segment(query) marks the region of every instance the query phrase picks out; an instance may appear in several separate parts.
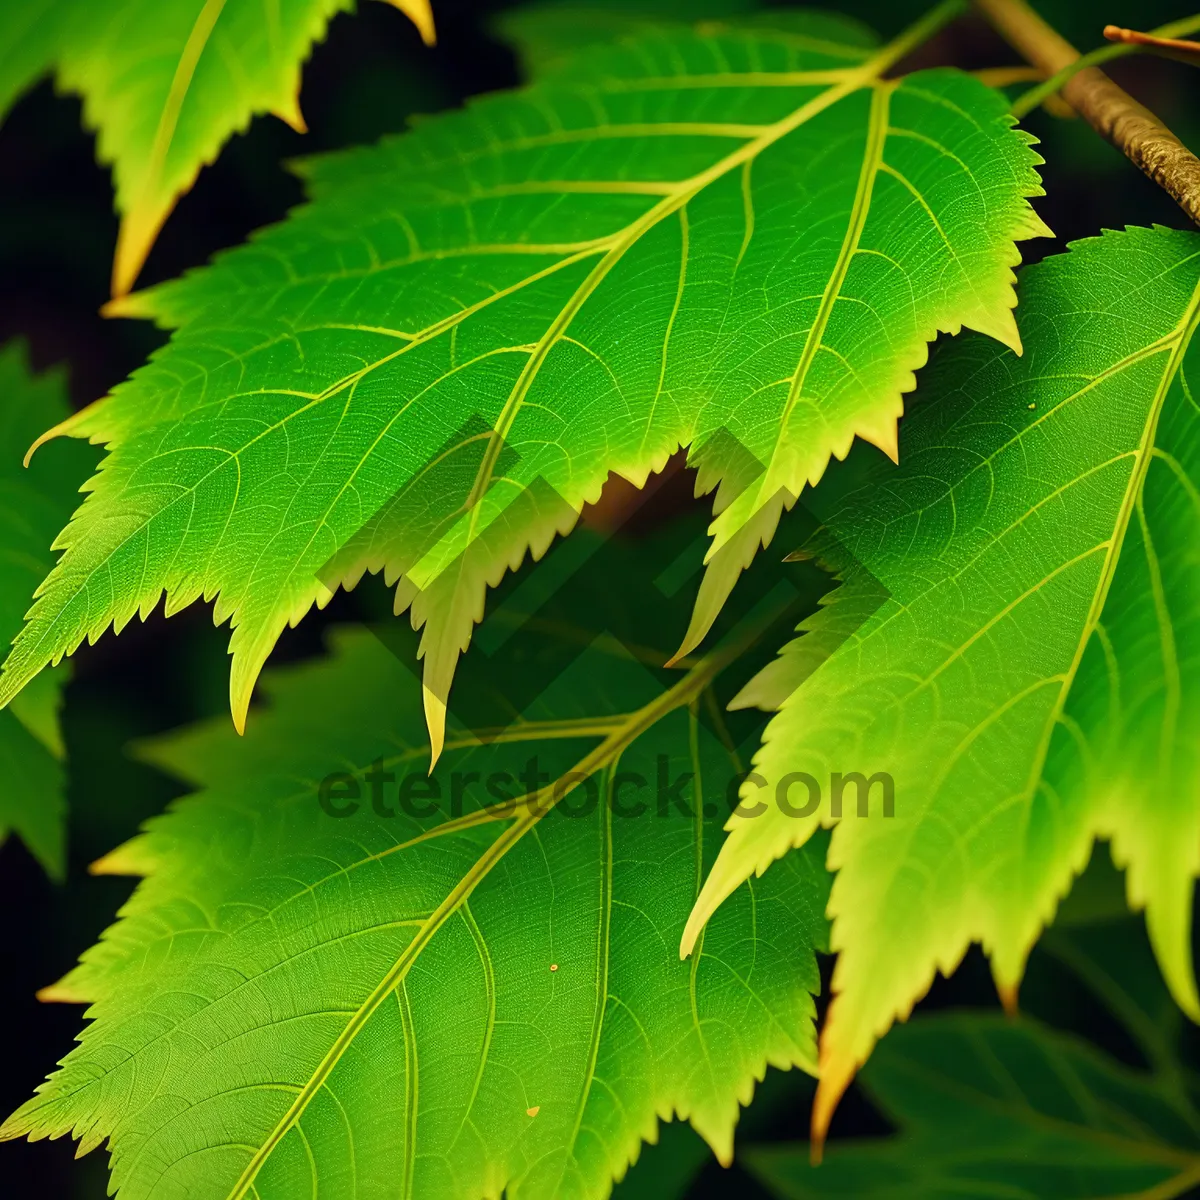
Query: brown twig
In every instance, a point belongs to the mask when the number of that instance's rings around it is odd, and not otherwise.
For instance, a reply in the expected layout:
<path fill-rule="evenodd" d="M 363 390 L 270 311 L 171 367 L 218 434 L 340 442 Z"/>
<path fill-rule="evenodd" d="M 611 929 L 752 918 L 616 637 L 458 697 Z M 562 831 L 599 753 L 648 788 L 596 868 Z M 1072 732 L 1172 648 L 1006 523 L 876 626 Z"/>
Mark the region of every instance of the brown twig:
<path fill-rule="evenodd" d="M 1200 42 L 1171 38 L 1159 37 L 1145 33 L 1108 24 L 1104 29 L 1104 37 L 1111 42 L 1140 46 L 1150 52 L 1195 66 L 1200 66 Z"/>
<path fill-rule="evenodd" d="M 1200 225 L 1200 160 L 1152 113 L 1095 67 L 1085 67 L 1064 83 L 1061 95 L 1093 127 L 1172 197 L 1192 220 Z M 1077 51 L 1022 0 L 975 0 L 976 9 L 1019 54 L 1051 76 L 1069 67 L 1080 57 Z"/>

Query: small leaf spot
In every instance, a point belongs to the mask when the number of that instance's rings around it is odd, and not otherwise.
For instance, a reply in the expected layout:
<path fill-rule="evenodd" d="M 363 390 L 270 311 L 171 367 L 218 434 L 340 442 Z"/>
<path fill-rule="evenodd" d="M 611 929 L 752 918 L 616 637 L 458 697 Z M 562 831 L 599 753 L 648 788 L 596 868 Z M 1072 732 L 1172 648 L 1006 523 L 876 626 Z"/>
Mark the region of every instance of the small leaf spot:
<path fill-rule="evenodd" d="M 555 963 L 550 965 L 550 972 L 557 972 L 559 968 L 557 963 Z"/>
<path fill-rule="evenodd" d="M 531 1117 L 531 1118 L 536 1116 L 540 1110 L 540 1106 L 534 1106 L 526 1109 L 527 1116 Z"/>

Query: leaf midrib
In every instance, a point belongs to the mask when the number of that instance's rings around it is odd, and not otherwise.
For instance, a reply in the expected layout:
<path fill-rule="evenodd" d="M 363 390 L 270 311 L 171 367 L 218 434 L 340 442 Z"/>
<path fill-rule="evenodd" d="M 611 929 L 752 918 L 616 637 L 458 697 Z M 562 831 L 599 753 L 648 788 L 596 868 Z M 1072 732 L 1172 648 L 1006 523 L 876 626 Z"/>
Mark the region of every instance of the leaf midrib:
<path fill-rule="evenodd" d="M 859 250 L 861 239 L 871 207 L 876 179 L 884 164 L 883 157 L 889 130 L 890 97 L 893 85 L 877 87 L 872 98 L 862 167 L 845 233 L 834 268 L 828 282 L 816 317 L 808 333 L 802 353 L 790 383 L 770 464 L 759 488 L 759 498 L 769 497 L 777 491 L 779 482 L 775 467 L 780 452 L 787 439 L 790 419 L 801 396 L 812 364 L 824 343 L 826 333 L 851 265 Z M 713 557 L 720 545 L 715 539 L 707 557 Z"/>
<path fill-rule="evenodd" d="M 1132 515 L 1140 501 L 1147 472 L 1152 459 L 1157 430 L 1166 400 L 1200 320 L 1200 282 L 1197 282 L 1188 305 L 1175 331 L 1176 341 L 1156 391 L 1136 454 L 1135 463 L 1124 495 L 1098 584 L 1072 660 L 1051 713 L 1047 719 L 1022 797 L 1025 822 L 1029 820 L 1030 802 L 1042 779 L 1054 730 L 1060 722 L 1091 637 L 1102 618 Z M 1021 855 L 1018 869 L 1023 877 L 1025 860 Z"/>
<path fill-rule="evenodd" d="M 63 623 L 69 605 L 128 543 L 142 534 L 176 504 L 186 501 L 213 475 L 239 459 L 249 446 L 288 424 L 292 420 L 357 383 L 382 366 L 454 328 L 488 306 L 597 253 L 604 254 L 536 345 L 493 427 L 492 437 L 470 496 L 482 496 L 490 485 L 507 435 L 545 359 L 587 299 L 631 247 L 664 218 L 683 208 L 692 197 L 731 171 L 756 159 L 763 151 L 851 93 L 872 85 L 925 35 L 931 22 L 930 17 L 880 50 L 860 66 L 847 70 L 841 81 L 810 100 L 708 169 L 679 183 L 674 191 L 619 233 L 604 238 L 412 335 L 405 345 L 326 388 L 305 404 L 256 434 L 245 446 L 233 451 L 161 509 L 131 531 L 102 561 L 78 581 L 68 601 L 21 656 L 26 662 L 35 661 Z M 26 681 L 23 671 L 13 674 L 7 665 L 0 679 L 0 707 L 4 706 Z M 248 690 L 240 687 L 234 706 L 234 722 L 241 727 L 249 700 Z M 73 417 L 40 439 L 71 430 L 82 423 Z M 314 534 L 324 527 L 335 500 L 314 522 Z M 481 505 L 472 505 L 471 532 L 476 531 Z M 349 487 L 368 459 L 362 458 L 347 481 Z M 271 636 L 265 627 L 254 646 Z"/>
<path fill-rule="evenodd" d="M 536 793 L 484 809 L 459 821 L 477 823 L 500 819 L 495 810 L 507 807 L 511 812 L 524 801 L 529 810 L 492 842 L 424 923 L 377 986 L 357 1010 L 299 1092 L 294 1102 L 261 1144 L 228 1195 L 226 1200 L 244 1200 L 269 1156 L 303 1114 L 313 1097 L 320 1091 L 351 1044 L 389 994 L 403 981 L 412 965 L 445 923 L 466 901 L 491 870 L 568 792 L 552 787 L 549 801 L 543 803 L 545 795 Z M 671 689 L 625 718 L 625 722 L 560 778 L 591 777 L 607 767 L 640 736 L 669 713 L 692 702 L 729 663 L 736 660 L 745 644 L 740 640 L 708 655 Z M 415 841 L 447 831 L 447 826 L 440 826 Z"/>
<path fill-rule="evenodd" d="M 870 84 L 889 64 L 885 54 L 849 74 L 839 83 L 827 89 L 706 170 L 678 184 L 673 191 L 613 238 L 611 246 L 573 294 L 537 345 L 535 353 L 515 385 L 495 424 L 492 443 L 479 472 L 473 496 L 481 496 L 486 492 L 507 435 L 545 359 L 582 307 L 626 253 L 647 233 L 664 219 L 678 211 L 708 186 L 744 164 L 755 160 L 768 148 L 846 96 Z"/>
<path fill-rule="evenodd" d="M 1178 330 L 1132 352 L 1098 374 L 1087 379 L 1084 385 L 1026 425 L 985 457 L 971 465 L 970 471 L 954 484 L 956 488 L 975 473 L 989 468 L 998 455 L 1015 445 L 1033 429 L 1051 419 L 1066 405 L 1074 402 L 1100 385 L 1138 363 L 1172 348 L 1178 335 Z M 872 636 L 879 633 L 945 582 L 957 580 L 999 541 L 1029 517 L 1026 511 L 986 543 L 978 552 L 947 576 L 935 578 L 882 618 L 871 630 Z M 853 511 L 848 507 L 840 510 L 826 525 L 835 529 L 838 521 Z M 1038 380 L 1060 378 L 1055 376 L 1039 376 Z M 1075 484 L 1078 479 L 1068 482 L 1061 491 Z M 1038 501 L 1038 508 L 1046 502 L 1045 498 Z M 1200 256 L 1196 254 L 1184 262 Z M 1138 454 L 1134 449 L 1129 455 Z"/>
<path fill-rule="evenodd" d="M 508 434 L 550 352 L 566 332 L 574 318 L 624 256 L 646 234 L 667 217 L 679 211 L 701 191 L 734 170 L 757 159 L 767 149 L 851 93 L 875 83 L 907 50 L 917 31 L 910 31 L 889 44 L 859 67 L 833 73 L 837 82 L 778 121 L 763 128 L 760 134 L 703 171 L 676 184 L 655 206 L 610 238 L 603 257 L 579 285 L 536 344 L 532 355 L 513 387 L 493 427 L 493 435 L 467 502 L 471 514 L 469 536 L 475 536 L 481 510 L 480 500 L 489 489 Z M 861 182 L 851 225 L 857 216 L 861 233 L 862 186 Z M 882 137 L 886 136 L 886 108 L 882 122 Z M 863 170 L 873 180 L 875 171 Z"/>
<path fill-rule="evenodd" d="M 1009 698 L 963 741 L 941 766 L 936 780 L 928 790 L 931 796 L 935 795 L 964 747 L 1017 701 L 1048 685 L 1056 685 L 1058 690 L 1054 704 L 1049 712 L 1024 787 L 1013 792 L 1008 802 L 1023 808 L 1023 820 L 1028 821 L 1031 800 L 1041 782 L 1053 732 L 1060 720 L 1091 636 L 1098 625 L 1117 566 L 1124 535 L 1145 478 L 1157 426 L 1165 400 L 1191 338 L 1200 320 L 1200 283 L 1196 284 L 1190 301 L 1173 333 L 1127 356 L 1093 379 L 1062 403 L 1068 403 L 1132 365 L 1167 350 L 1171 350 L 1148 414 L 1139 446 L 1130 453 L 1136 456 L 1111 539 L 1072 559 L 1072 564 L 1092 555 L 1104 546 L 1105 557 L 1086 622 L 1083 627 L 1069 668 L 1061 674 L 1036 680 L 1014 698 Z M 912 603 L 901 605 L 873 631 L 873 635 L 919 600 L 919 595 Z M 909 824 L 906 833 L 907 843 L 913 841 L 924 822 L 919 820 Z M 1032 424 L 1047 420 L 1062 408 L 1060 403 Z M 907 860 L 902 853 L 892 859 L 897 865 Z M 1017 868 L 1023 875 L 1025 858 L 1021 857 Z M 893 886 L 894 874 L 885 887 Z"/>
<path fill-rule="evenodd" d="M 227 0 L 207 0 L 198 15 L 178 60 L 171 84 L 157 124 L 145 173 L 138 195 L 125 214 L 121 223 L 113 269 L 113 294 L 125 291 L 133 281 L 135 249 L 130 250 L 135 228 L 148 221 L 147 210 L 154 207 L 150 198 L 160 184 L 163 170 L 196 69 L 224 9 Z"/>

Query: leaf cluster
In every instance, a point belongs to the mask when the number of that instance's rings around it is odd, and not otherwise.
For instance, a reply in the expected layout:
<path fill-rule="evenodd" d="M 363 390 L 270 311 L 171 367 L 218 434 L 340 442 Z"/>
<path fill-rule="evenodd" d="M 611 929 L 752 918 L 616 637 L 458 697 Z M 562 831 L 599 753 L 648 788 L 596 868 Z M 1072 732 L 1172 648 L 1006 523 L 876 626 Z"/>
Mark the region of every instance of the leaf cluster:
<path fill-rule="evenodd" d="M 230 632 L 232 716 L 141 745 L 139 753 L 192 791 L 93 869 L 143 879 L 114 926 L 45 997 L 90 1005 L 80 1042 L 0 1134 L 108 1144 L 121 1197 L 605 1197 L 667 1120 L 686 1119 L 727 1165 L 738 1115 L 771 1065 L 815 1075 L 815 1149 L 856 1073 L 898 1135 L 837 1151 L 817 1174 L 792 1147 L 751 1152 L 749 1167 L 780 1196 L 1176 1196 L 1200 1180 L 1194 1085 L 1177 1042 L 1179 1013 L 1200 1021 L 1192 951 L 1193 888 L 1200 862 L 1200 235 L 1156 226 L 1090 237 L 1016 275 L 1023 242 L 1052 234 L 1035 211 L 1041 160 L 1003 93 L 963 69 L 905 66 L 962 8 L 943 3 L 890 43 L 839 14 L 550 5 L 502 21 L 530 80 L 376 143 L 300 163 L 309 200 L 284 221 L 176 281 L 128 294 L 173 201 L 255 112 L 299 124 L 298 66 L 341 0 L 90 5 L 45 0 L 0 15 L 0 109 L 43 70 L 83 95 L 124 214 L 110 312 L 157 321 L 170 340 L 111 394 L 68 416 L 56 377 L 33 378 L 18 347 L 1 354 L 0 624 L 14 642 L 0 676 L 0 836 L 14 829 L 51 871 L 62 871 L 62 748 L 56 721 L 63 658 L 137 617 L 208 601 Z M 1101 839 L 1110 844 L 1130 909 L 1144 910 L 1149 951 L 1128 925 L 1060 925 L 1044 942 L 1125 1023 L 1149 1070 L 1134 1073 L 1048 1025 L 981 1014 L 923 1017 L 879 1039 L 978 943 L 1011 1013 L 1032 951 Z M 283 632 L 372 574 L 390 589 L 388 618 L 368 629 L 336 628 L 321 659 L 259 675 Z M 683 480 L 689 517 L 635 530 L 613 500 Z M 87 475 L 59 434 L 105 447 L 74 515 L 67 492 Z M 818 1038 L 819 952 L 837 954 Z M 430 37 L 425 3 L 394 1 Z"/>

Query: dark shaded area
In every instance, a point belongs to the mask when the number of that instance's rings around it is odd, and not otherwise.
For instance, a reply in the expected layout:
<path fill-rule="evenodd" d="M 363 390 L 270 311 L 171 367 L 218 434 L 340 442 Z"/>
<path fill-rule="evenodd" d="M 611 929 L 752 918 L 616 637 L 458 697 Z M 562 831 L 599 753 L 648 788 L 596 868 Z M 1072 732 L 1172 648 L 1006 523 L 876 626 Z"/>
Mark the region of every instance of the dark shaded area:
<path fill-rule="evenodd" d="M 179 790 L 121 752 L 127 742 L 226 708 L 226 631 L 213 629 L 210 610 L 199 606 L 167 622 L 159 614 L 78 654 L 65 717 L 71 767 L 70 880 L 56 887 L 15 841 L 0 848 L 0 906 L 9 915 L 4 944 L 5 1065 L 0 1081 L 0 1106 L 6 1113 L 22 1101 L 71 1044 L 82 1015 L 75 1007 L 38 1004 L 33 991 L 59 977 L 112 919 L 133 882 L 88 876 L 86 865 L 128 837 Z M 469 95 L 517 83 L 514 57 L 488 35 L 488 18 L 506 6 L 498 0 L 435 0 L 442 38 L 436 51 L 426 51 L 405 19 L 384 4 L 363 2 L 359 14 L 339 16 L 306 68 L 302 104 L 311 132 L 304 138 L 268 116 L 230 143 L 169 220 L 140 280 L 143 285 L 175 276 L 286 213 L 303 198 L 300 186 L 284 165 L 289 158 L 362 142 L 402 129 L 409 115 L 458 105 Z M 145 360 L 164 335 L 142 323 L 101 318 L 116 231 L 109 174 L 94 162 L 94 139 L 80 127 L 81 105 L 44 83 L 22 99 L 0 130 L 0 342 L 25 336 L 38 367 L 68 363 L 74 402 L 81 405 L 104 394 Z M 1027 123 L 1044 140 L 1046 197 L 1037 207 L 1061 240 L 1027 245 L 1028 258 L 1056 251 L 1065 241 L 1128 224 L 1184 224 L 1176 205 L 1082 124 L 1037 113 Z M 71 1143 L 6 1145 L 1 1151 L 7 1196 L 99 1197 L 106 1193 L 106 1161 L 100 1151 L 73 1165 Z M 1128 59 L 1112 73 L 1193 145 L 1200 145 L 1200 73 L 1160 60 Z M 1098 45 L 1102 25 L 1110 21 L 1143 28 L 1184 14 L 1184 7 L 1163 2 L 1082 4 L 1074 0 L 1046 0 L 1038 7 L 1083 49 Z M 743 1136 L 756 1139 L 805 1137 L 811 1081 L 771 1073 L 742 1125 Z M 1037 1003 L 1095 1039 L 1116 1057 L 1136 1063 L 1136 1053 L 1107 1013 L 1046 974 Z M 920 65 L 951 62 L 970 67 L 1010 64 L 1014 56 L 980 24 L 962 20 L 921 53 Z M 366 589 L 362 597 L 343 597 L 284 638 L 275 662 L 316 652 L 324 625 L 372 610 L 379 598 Z M 936 983 L 928 1005 L 993 1005 L 994 993 L 983 956 L 974 951 L 953 979 Z M 756 1185 L 739 1173 L 735 1179 L 693 1152 L 694 1136 L 684 1131 L 669 1136 L 698 1171 L 694 1196 L 760 1195 Z M 927 7 L 921 0 L 852 0 L 835 6 L 891 34 Z M 834 1121 L 835 1136 L 866 1136 L 887 1128 L 862 1097 L 852 1091 Z M 655 1167 L 649 1156 L 635 1194 L 655 1195 Z M 679 488 L 661 491 L 662 513 L 679 510 Z"/>

